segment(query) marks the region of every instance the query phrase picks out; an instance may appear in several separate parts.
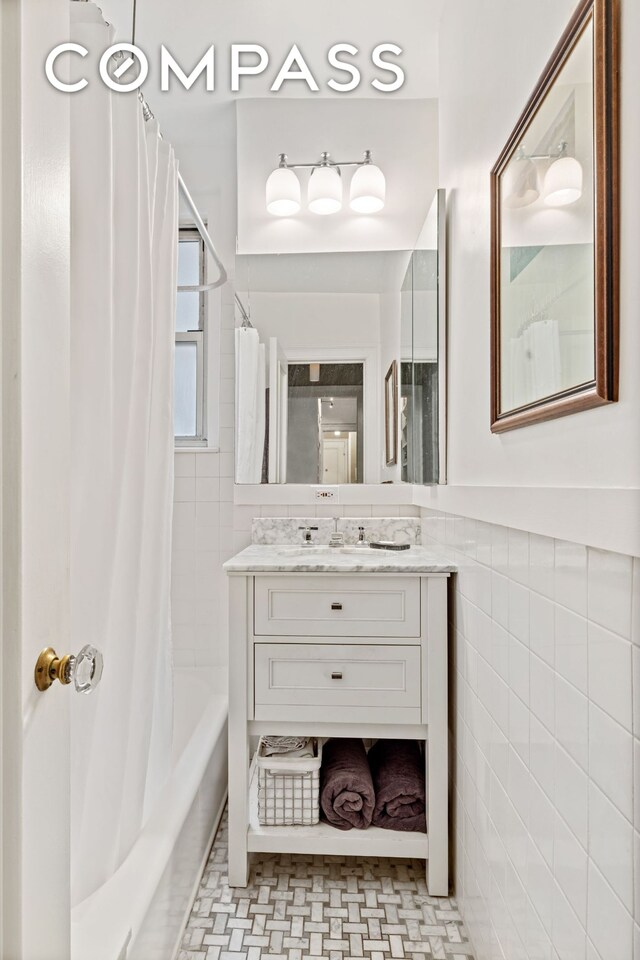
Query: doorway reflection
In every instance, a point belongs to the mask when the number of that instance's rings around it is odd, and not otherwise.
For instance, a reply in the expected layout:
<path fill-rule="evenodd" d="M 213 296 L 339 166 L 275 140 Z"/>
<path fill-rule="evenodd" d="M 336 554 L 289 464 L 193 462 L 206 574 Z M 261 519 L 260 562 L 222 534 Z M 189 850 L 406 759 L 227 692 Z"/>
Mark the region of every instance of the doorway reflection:
<path fill-rule="evenodd" d="M 288 375 L 287 481 L 291 483 L 314 484 L 363 483 L 363 399 L 364 363 L 289 363 Z"/>

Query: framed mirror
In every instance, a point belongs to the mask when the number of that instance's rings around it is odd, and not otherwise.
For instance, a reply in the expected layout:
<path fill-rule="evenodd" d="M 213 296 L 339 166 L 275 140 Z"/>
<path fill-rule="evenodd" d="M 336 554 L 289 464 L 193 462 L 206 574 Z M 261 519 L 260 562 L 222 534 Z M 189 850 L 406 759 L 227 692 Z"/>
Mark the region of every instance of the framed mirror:
<path fill-rule="evenodd" d="M 491 174 L 492 202 L 492 283 L 491 430 L 500 432 L 617 400 L 618 338 L 617 0 L 582 0 L 562 37 Z"/>

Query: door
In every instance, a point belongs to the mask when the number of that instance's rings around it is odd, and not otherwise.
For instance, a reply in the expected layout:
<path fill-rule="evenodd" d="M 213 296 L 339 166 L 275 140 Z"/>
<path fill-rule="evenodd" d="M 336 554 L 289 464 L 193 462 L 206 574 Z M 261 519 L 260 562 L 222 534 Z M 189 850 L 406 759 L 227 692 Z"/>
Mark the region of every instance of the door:
<path fill-rule="evenodd" d="M 323 440 L 323 483 L 328 484 L 345 484 L 349 482 L 348 457 L 348 441 L 345 439 Z"/>
<path fill-rule="evenodd" d="M 47 83 L 42 67 L 49 49 L 69 36 L 69 4 L 64 0 L 16 0 L 0 4 L 1 126 L 0 262 L 2 379 L 0 449 L 2 477 L 2 509 L 0 521 L 2 618 L 0 630 L 2 785 L 1 821 L 0 956 L 5 960 L 66 960 L 69 955 L 69 707 L 73 689 L 56 683 L 46 694 L 36 691 L 33 668 L 40 650 L 50 645 L 60 654 L 69 653 L 69 168 L 69 101 Z"/>

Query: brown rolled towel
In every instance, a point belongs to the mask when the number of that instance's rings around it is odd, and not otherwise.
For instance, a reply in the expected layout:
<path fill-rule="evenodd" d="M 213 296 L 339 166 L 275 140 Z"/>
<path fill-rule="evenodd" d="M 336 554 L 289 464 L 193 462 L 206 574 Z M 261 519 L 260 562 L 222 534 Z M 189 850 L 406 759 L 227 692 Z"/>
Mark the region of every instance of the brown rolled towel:
<path fill-rule="evenodd" d="M 425 798 L 425 782 L 424 761 L 417 741 L 407 740 L 379 740 L 371 749 L 368 756 L 375 792 L 375 805 L 372 822 L 374 826 L 401 831 L 426 831 Z"/>
<path fill-rule="evenodd" d="M 365 748 L 362 739 L 330 739 L 323 746 L 322 763 L 320 774 L 320 802 L 322 818 L 337 828 L 345 830 L 353 828 L 364 829 L 371 824 L 375 798 L 371 774 Z"/>

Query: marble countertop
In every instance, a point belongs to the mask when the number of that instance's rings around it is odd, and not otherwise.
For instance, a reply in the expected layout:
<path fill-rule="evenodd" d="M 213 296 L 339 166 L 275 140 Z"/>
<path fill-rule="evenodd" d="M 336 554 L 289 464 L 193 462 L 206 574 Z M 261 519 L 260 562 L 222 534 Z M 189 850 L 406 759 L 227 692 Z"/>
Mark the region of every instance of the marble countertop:
<path fill-rule="evenodd" d="M 456 566 L 445 556 L 429 548 L 415 546 L 403 551 L 362 549 L 351 546 L 336 548 L 315 545 L 308 549 L 301 545 L 252 544 L 226 562 L 223 567 L 228 574 L 292 572 L 347 573 L 455 573 Z"/>

